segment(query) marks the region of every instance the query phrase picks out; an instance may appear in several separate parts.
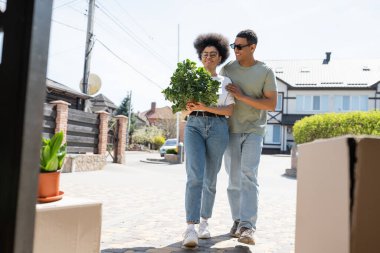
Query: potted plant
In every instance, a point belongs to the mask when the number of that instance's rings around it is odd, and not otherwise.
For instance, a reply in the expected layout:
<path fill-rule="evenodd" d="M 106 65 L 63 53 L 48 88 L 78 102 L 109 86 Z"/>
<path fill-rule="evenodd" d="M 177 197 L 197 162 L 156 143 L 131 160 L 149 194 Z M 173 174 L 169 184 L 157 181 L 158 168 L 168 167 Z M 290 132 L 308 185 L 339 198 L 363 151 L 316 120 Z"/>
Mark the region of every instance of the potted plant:
<path fill-rule="evenodd" d="M 62 167 L 66 153 L 66 143 L 62 145 L 63 141 L 64 135 L 62 131 L 60 131 L 51 138 L 42 138 L 42 144 L 40 152 L 40 168 L 38 190 L 38 202 L 49 202 L 56 201 L 62 198 L 63 192 L 59 191 L 60 171 Z"/>
<path fill-rule="evenodd" d="M 204 67 L 197 67 L 195 62 L 188 59 L 177 64 L 177 68 L 171 78 L 170 85 L 165 89 L 162 92 L 167 100 L 173 103 L 172 108 L 173 113 L 186 109 L 186 102 L 201 102 L 207 105 L 217 104 L 218 94 L 220 83 L 212 78 L 209 72 L 208 73 Z"/>

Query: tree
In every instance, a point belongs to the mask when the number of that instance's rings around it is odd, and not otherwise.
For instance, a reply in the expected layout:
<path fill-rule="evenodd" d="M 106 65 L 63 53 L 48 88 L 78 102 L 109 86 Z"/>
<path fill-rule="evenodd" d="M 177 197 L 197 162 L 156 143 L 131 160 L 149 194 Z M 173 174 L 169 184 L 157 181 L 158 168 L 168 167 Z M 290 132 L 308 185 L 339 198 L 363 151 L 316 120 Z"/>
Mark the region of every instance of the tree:
<path fill-rule="evenodd" d="M 174 115 L 173 118 L 169 118 L 161 119 L 157 120 L 157 126 L 162 129 L 164 130 L 164 134 L 166 139 L 172 138 L 176 138 L 176 134 L 177 128 L 176 119 Z"/>
<path fill-rule="evenodd" d="M 116 111 L 116 115 L 123 115 L 129 117 L 129 108 L 131 105 L 131 119 L 129 133 L 129 139 L 131 139 L 131 137 L 135 130 L 136 120 L 136 116 L 133 111 L 133 108 L 131 104 L 131 96 L 132 95 L 128 94 L 127 95 L 123 100 L 121 104 L 117 109 Z"/>
<path fill-rule="evenodd" d="M 127 95 L 123 100 L 121 104 L 117 109 L 116 111 L 116 115 L 124 115 L 128 117 L 129 111 L 129 106 L 131 105 L 130 100 L 131 102 L 131 98 L 129 94 L 127 94 Z M 133 111 L 133 107 L 131 107 L 131 112 Z"/>

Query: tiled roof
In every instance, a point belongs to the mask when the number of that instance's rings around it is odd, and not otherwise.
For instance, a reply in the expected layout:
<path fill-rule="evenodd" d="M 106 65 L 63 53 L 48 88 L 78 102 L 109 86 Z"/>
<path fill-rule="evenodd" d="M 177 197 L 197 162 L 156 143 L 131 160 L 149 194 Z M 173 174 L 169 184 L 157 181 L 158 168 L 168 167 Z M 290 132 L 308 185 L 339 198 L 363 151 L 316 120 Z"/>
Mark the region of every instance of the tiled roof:
<path fill-rule="evenodd" d="M 323 59 L 315 60 L 269 60 L 264 62 L 272 68 L 275 73 L 276 77 L 293 87 L 311 87 L 315 88 L 324 87 L 331 87 L 335 88 L 339 87 L 350 88 L 358 88 L 369 87 L 379 82 L 380 82 L 380 59 L 360 59 L 354 60 L 334 59 L 332 58 L 328 64 L 323 64 Z"/>
<path fill-rule="evenodd" d="M 160 108 L 156 108 L 154 112 L 150 111 L 152 110 L 145 111 L 139 114 L 139 117 L 143 119 L 147 118 L 154 119 L 173 119 L 174 115 L 172 112 L 172 109 L 168 106 L 167 106 Z"/>
<path fill-rule="evenodd" d="M 91 99 L 91 100 L 93 107 L 100 108 L 109 108 L 116 109 L 117 107 L 112 101 L 102 94 L 99 94 Z"/>
<path fill-rule="evenodd" d="M 65 85 L 52 80 L 48 78 L 46 80 L 46 85 L 48 89 L 52 89 L 60 91 L 66 93 L 72 94 L 78 97 L 83 98 L 91 98 L 92 96 L 84 94 L 84 93 L 77 91 Z"/>

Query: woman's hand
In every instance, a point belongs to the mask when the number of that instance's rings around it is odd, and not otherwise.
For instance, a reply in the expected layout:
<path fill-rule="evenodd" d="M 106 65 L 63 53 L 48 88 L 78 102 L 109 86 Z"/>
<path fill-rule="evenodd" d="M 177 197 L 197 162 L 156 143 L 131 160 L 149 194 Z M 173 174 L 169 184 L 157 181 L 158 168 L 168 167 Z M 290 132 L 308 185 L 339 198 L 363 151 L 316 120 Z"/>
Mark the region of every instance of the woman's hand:
<path fill-rule="evenodd" d="M 207 111 L 207 107 L 208 108 L 204 103 L 198 102 L 193 102 L 191 106 L 192 110 L 201 111 Z"/>
<path fill-rule="evenodd" d="M 186 105 L 186 110 L 190 112 L 192 112 L 194 109 L 194 104 L 196 103 L 192 102 L 187 102 Z"/>

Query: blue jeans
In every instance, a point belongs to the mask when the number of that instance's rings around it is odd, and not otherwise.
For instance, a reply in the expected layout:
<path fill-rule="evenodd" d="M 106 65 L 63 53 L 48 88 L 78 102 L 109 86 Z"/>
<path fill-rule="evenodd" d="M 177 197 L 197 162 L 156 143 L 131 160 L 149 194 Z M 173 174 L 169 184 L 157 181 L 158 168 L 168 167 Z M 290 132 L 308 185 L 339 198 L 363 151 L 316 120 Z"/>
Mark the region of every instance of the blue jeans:
<path fill-rule="evenodd" d="M 224 152 L 227 146 L 229 137 L 227 119 L 224 117 L 202 117 L 189 116 L 185 130 L 185 137 L 186 167 L 187 177 L 185 201 L 186 217 L 187 222 L 196 224 L 200 222 L 200 217 L 207 218 L 211 218 L 215 197 L 216 189 L 217 175 L 220 170 Z"/>
<path fill-rule="evenodd" d="M 227 173 L 229 176 L 229 184 L 227 190 L 233 221 L 240 221 L 238 228 L 244 227 L 256 230 L 256 226 L 258 207 L 259 186 L 257 178 L 258 174 L 258 170 L 263 142 L 263 137 L 253 133 L 244 133 L 240 134 L 231 133 L 229 143 L 225 153 L 225 165 Z"/>

